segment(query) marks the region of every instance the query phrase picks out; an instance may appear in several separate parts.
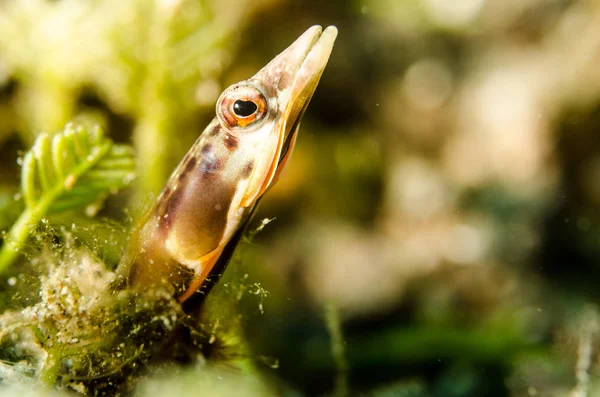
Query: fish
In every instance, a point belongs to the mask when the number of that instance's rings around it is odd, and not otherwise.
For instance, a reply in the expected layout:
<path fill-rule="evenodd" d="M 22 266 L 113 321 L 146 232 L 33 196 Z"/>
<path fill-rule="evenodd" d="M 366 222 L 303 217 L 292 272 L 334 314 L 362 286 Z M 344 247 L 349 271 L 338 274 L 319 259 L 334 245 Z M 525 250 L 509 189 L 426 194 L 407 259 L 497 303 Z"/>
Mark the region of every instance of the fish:
<path fill-rule="evenodd" d="M 328 62 L 338 31 L 334 25 L 323 30 L 321 26 L 312 26 L 286 49 L 250 78 L 232 85 L 223 91 L 216 103 L 216 116 L 209 124 L 170 176 L 163 190 L 131 236 L 126 253 L 118 267 L 130 288 L 144 289 L 163 284 L 173 286 L 178 300 L 182 303 L 199 291 L 211 273 L 226 266 L 262 197 L 277 181 L 288 163 L 297 139 L 300 123 Z"/>

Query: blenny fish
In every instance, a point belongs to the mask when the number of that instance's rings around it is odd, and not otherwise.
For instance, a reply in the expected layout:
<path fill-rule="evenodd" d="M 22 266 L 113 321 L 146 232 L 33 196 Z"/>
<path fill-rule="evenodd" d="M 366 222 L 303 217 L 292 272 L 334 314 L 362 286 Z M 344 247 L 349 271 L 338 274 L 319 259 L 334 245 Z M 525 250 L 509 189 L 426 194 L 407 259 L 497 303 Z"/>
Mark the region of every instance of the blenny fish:
<path fill-rule="evenodd" d="M 336 27 L 330 26 L 323 31 L 320 26 L 313 26 L 251 78 L 232 85 L 221 94 L 216 105 L 216 115 L 171 175 L 164 189 L 131 238 L 127 252 L 120 266 L 130 287 L 142 289 L 162 283 L 173 285 L 178 299 L 182 303 L 196 293 L 214 270 L 224 268 L 265 192 L 275 184 L 289 160 L 297 138 L 300 122 L 314 93 L 330 56 L 337 33 Z"/>

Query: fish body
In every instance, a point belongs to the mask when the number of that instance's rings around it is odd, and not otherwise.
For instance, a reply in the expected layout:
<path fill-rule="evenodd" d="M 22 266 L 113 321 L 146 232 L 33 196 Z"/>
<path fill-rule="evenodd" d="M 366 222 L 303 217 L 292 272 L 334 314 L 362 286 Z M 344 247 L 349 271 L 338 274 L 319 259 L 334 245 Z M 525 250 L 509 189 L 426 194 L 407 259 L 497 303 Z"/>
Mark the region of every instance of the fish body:
<path fill-rule="evenodd" d="M 179 300 L 183 302 L 195 293 L 211 272 L 227 246 L 235 243 L 234 238 L 245 227 L 263 194 L 276 182 L 290 157 L 296 140 L 300 121 L 314 92 L 329 58 L 338 31 L 333 25 L 322 31 L 321 26 L 312 26 L 290 46 L 251 78 L 231 86 L 222 93 L 217 102 L 216 115 L 174 171 L 153 207 L 141 221 L 141 225 L 133 235 L 124 260 L 120 267 L 125 270 L 128 284 L 133 287 L 142 288 L 159 283 L 168 283 L 174 286 Z"/>

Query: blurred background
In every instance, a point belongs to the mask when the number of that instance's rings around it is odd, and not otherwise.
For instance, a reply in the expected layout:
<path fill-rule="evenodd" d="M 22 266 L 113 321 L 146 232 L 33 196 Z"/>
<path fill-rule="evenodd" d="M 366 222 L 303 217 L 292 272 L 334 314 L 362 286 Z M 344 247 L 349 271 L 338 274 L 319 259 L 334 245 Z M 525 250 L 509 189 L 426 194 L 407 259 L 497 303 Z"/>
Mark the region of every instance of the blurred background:
<path fill-rule="evenodd" d="M 101 124 L 113 140 L 134 144 L 140 168 L 135 187 L 110 200 L 100 215 L 110 234 L 125 230 L 130 219 L 157 195 L 172 170 L 214 115 L 214 104 L 220 92 L 230 84 L 252 75 L 311 25 L 336 25 L 340 31 L 330 62 L 303 121 L 294 155 L 280 182 L 265 196 L 256 221 L 275 219 L 241 248 L 227 271 L 250 285 L 243 312 L 244 334 L 264 376 L 284 395 L 445 396 L 600 396 L 598 351 L 600 256 L 600 5 L 597 0 L 359 0 L 348 1 L 230 0 L 78 1 L 6 0 L 0 6 L 0 230 L 7 230 L 19 214 L 17 158 L 41 131 L 58 132 L 69 120 Z M 110 266 L 118 261 L 119 245 L 98 248 Z"/>

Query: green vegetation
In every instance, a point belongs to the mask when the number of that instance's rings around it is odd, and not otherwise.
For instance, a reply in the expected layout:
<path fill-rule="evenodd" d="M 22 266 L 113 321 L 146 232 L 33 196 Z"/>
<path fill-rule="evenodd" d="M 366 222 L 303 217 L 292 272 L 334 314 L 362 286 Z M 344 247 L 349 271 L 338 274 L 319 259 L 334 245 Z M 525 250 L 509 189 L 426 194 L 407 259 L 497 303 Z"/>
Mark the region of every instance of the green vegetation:
<path fill-rule="evenodd" d="M 42 219 L 54 213 L 69 211 L 93 205 L 110 193 L 115 193 L 130 183 L 134 176 L 134 162 L 130 148 L 123 145 L 113 145 L 97 127 L 91 134 L 82 127 L 76 128 L 69 124 L 63 132 L 51 137 L 47 134 L 39 134 L 32 149 L 26 153 L 22 160 L 21 191 L 25 205 L 25 209 L 6 236 L 0 252 L 0 274 L 11 265 L 33 231 Z"/>

